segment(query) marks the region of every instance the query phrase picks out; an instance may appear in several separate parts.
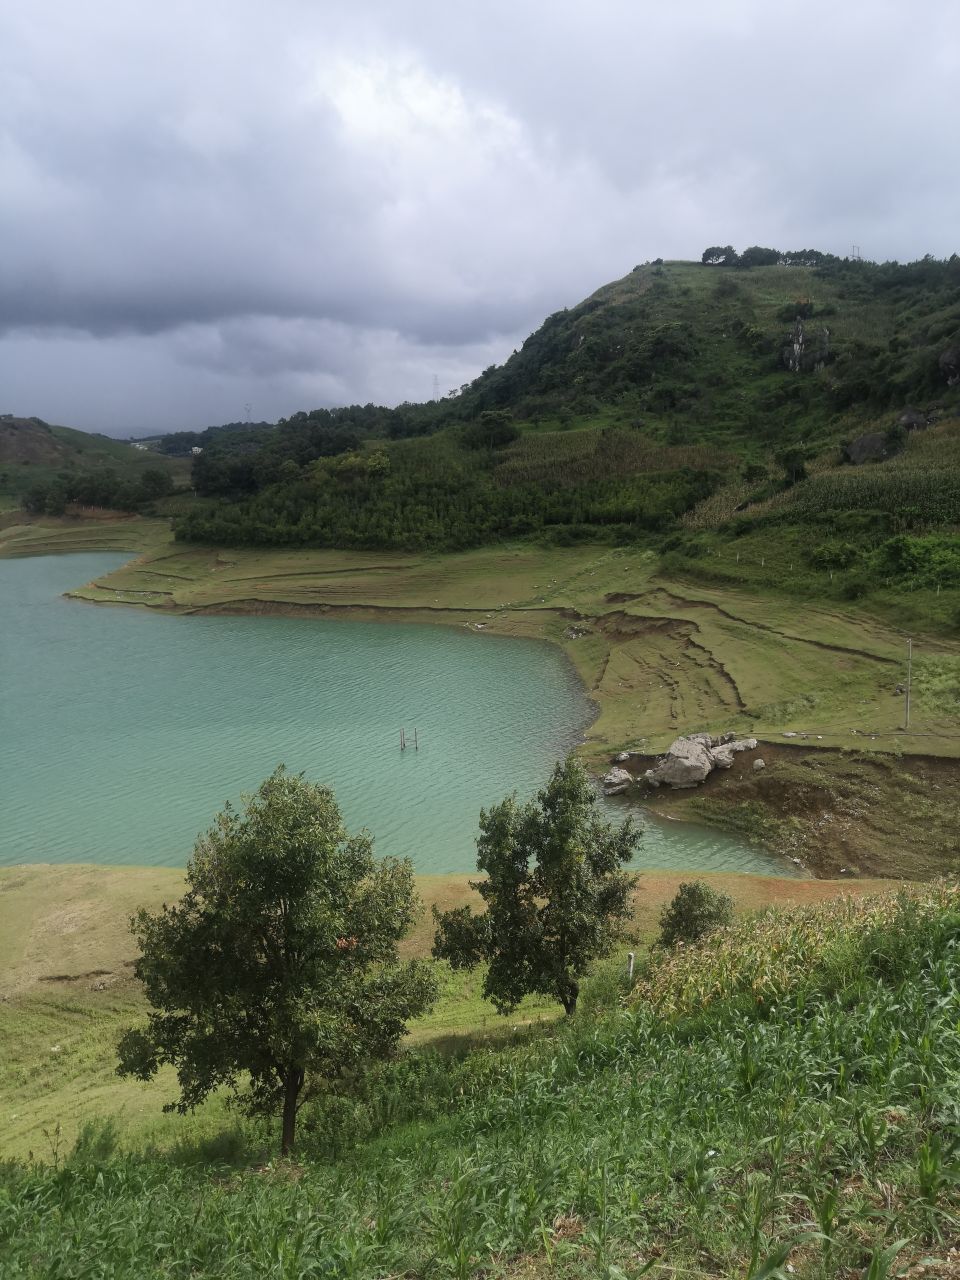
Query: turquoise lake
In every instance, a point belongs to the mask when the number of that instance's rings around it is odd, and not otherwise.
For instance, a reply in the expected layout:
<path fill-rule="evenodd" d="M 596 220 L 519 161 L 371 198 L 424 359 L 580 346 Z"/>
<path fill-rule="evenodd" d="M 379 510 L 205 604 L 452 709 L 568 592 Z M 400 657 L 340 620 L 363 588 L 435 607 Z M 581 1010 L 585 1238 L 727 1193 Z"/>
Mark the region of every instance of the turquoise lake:
<path fill-rule="evenodd" d="M 591 706 L 565 657 L 551 645 L 443 627 L 261 617 L 178 617 L 67 600 L 61 594 L 125 562 L 126 555 L 88 553 L 0 561 L 0 866 L 32 861 L 183 866 L 197 837 L 224 803 L 255 787 L 279 763 L 333 787 L 349 828 L 368 827 L 380 854 L 408 856 L 423 874 L 474 870 L 478 811 L 515 790 L 526 799 L 544 784 L 555 761 L 579 741 L 591 721 Z M 788 874 L 790 865 L 707 828 L 663 822 L 645 814 L 641 866 Z M 418 734 L 419 750 L 399 751 L 400 727 Z M 625 805 L 608 801 L 611 817 L 624 814 Z"/>

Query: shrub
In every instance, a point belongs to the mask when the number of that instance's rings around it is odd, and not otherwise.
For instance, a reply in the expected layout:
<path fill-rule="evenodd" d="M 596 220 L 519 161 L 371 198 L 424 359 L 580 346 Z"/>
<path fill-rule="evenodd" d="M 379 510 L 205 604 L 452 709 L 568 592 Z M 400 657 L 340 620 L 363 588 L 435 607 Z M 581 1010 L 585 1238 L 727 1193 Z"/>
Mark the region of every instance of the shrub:
<path fill-rule="evenodd" d="M 730 924 L 733 917 L 733 903 L 729 896 L 712 889 L 703 882 L 696 881 L 689 883 L 682 883 L 676 895 L 661 913 L 659 942 L 668 948 L 679 942 L 689 943 L 697 942 L 718 928 Z"/>

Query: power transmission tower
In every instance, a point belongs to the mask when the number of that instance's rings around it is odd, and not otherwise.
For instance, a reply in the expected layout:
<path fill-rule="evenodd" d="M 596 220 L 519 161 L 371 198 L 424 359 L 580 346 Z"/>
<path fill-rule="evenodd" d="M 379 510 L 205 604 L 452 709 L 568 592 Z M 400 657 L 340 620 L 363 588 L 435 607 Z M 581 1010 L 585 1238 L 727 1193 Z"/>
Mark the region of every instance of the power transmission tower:
<path fill-rule="evenodd" d="M 433 398 L 435 401 L 439 400 L 439 376 L 435 374 L 433 377 Z"/>

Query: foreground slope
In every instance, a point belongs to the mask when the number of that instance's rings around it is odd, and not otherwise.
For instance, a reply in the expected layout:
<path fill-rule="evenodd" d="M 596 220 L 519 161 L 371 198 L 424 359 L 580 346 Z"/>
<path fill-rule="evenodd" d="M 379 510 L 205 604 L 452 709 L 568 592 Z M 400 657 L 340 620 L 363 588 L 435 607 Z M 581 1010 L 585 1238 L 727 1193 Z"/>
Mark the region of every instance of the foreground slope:
<path fill-rule="evenodd" d="M 184 1150 L 173 1158 L 113 1156 L 110 1130 L 89 1131 L 60 1168 L 7 1164 L 0 1172 L 0 1240 L 8 1274 L 28 1276 L 249 1277 L 515 1276 L 772 1275 L 777 1264 L 802 1277 L 892 1274 L 889 1260 L 925 1264 L 924 1275 L 951 1275 L 960 1224 L 960 898 L 955 887 L 790 913 L 717 936 L 698 950 L 653 964 L 625 1007 L 574 1020 L 552 1035 L 456 1059 L 408 1054 L 346 1104 L 333 1099 L 303 1118 L 306 1138 L 299 1165 L 250 1164 L 259 1135 L 239 1129 L 218 1151 Z"/>
<path fill-rule="evenodd" d="M 164 868 L 30 865 L 0 870 L 0 1116 L 4 1117 L 3 1152 L 8 1155 L 50 1157 L 51 1142 L 69 1148 L 83 1125 L 106 1115 L 116 1124 L 125 1148 L 141 1149 L 152 1142 L 165 1146 L 216 1134 L 225 1122 L 221 1105 L 213 1101 L 189 1121 L 159 1115 L 160 1104 L 177 1096 L 173 1072 L 165 1072 L 156 1087 L 116 1078 L 116 1043 L 122 1029 L 145 1015 L 144 995 L 131 974 L 137 951 L 128 928 L 131 915 L 141 906 L 153 911 L 184 893 L 183 871 Z M 477 1037 L 502 1037 L 518 1024 L 555 1019 L 559 1007 L 539 998 L 527 998 L 508 1024 L 481 998 L 482 974 L 453 974 L 443 967 L 442 997 L 436 1009 L 412 1028 L 412 1040 L 433 1046 L 471 1043 Z M 706 877 L 712 885 L 732 896 L 740 912 L 771 904 L 819 902 L 846 892 L 871 893 L 889 890 L 887 882 L 862 880 L 850 887 L 843 882 L 720 874 Z M 426 907 L 401 949 L 405 956 L 428 956 L 433 940 L 432 905 L 441 910 L 479 902 L 470 887 L 470 876 L 420 876 L 416 885 Z M 645 872 L 640 879 L 631 928 L 644 940 L 655 933 L 658 912 L 676 893 L 683 874 Z"/>

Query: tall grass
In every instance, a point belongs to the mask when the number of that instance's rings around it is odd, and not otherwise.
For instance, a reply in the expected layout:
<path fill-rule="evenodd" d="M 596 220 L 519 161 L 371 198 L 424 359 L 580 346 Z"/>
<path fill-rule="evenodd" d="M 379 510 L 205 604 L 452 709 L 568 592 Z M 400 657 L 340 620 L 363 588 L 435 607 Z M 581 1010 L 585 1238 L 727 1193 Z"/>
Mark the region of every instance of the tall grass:
<path fill-rule="evenodd" d="M 608 428 L 602 431 L 592 429 L 553 433 L 525 434 L 514 444 L 495 470 L 496 481 L 501 485 L 534 484 L 548 488 L 567 488 L 616 476 L 640 474 L 671 473 L 687 468 L 694 470 L 725 469 L 734 462 L 729 454 L 713 446 L 701 445 L 662 445 L 639 433 L 615 428 Z"/>
<path fill-rule="evenodd" d="M 381 1131 L 331 1159 L 320 1145 L 299 1164 L 236 1168 L 137 1158 L 107 1159 L 108 1143 L 90 1142 L 57 1168 L 6 1166 L 0 1179 L 0 1258 L 4 1277 L 252 1277 L 521 1276 L 771 1276 L 789 1266 L 801 1278 L 893 1274 L 892 1265 L 946 1255 L 960 1228 L 960 892 L 936 887 L 917 894 L 777 916 L 725 932 L 699 950 L 655 960 L 627 1007 L 576 1020 L 548 1037 L 442 1064 L 432 1060 L 400 1087 L 404 1065 L 379 1083 L 399 1101 L 397 1117 L 380 1116 Z"/>

